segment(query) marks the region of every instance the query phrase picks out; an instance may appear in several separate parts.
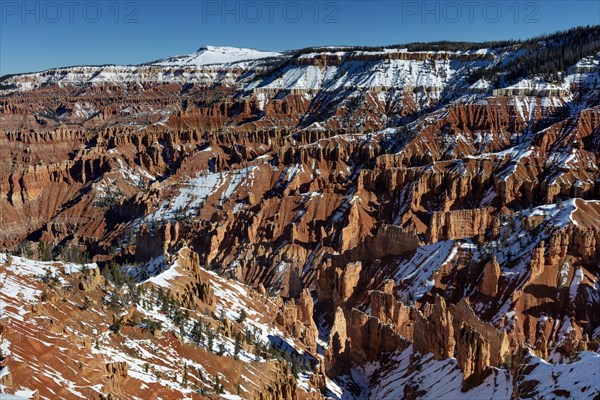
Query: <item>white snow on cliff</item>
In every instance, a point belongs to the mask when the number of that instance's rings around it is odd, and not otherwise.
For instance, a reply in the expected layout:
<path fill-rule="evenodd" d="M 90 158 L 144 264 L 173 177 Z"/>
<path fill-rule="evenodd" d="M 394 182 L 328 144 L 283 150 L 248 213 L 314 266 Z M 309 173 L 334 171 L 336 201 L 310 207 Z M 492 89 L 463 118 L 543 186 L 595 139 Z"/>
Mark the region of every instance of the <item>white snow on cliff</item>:
<path fill-rule="evenodd" d="M 190 54 L 171 57 L 158 61 L 153 65 L 168 66 L 199 66 L 217 64 L 229 64 L 244 61 L 262 59 L 282 56 L 283 53 L 267 51 L 263 51 L 246 48 L 203 46 L 197 52 Z"/>

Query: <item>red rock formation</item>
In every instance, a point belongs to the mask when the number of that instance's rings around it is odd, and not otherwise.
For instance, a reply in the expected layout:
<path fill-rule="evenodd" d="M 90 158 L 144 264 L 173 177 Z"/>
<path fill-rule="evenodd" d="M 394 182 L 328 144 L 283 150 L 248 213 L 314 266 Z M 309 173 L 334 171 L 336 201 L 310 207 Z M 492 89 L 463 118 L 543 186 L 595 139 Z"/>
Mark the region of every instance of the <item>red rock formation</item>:
<path fill-rule="evenodd" d="M 600 223 L 598 164 L 600 113 L 598 86 L 580 84 L 598 71 L 595 57 L 572 67 L 568 85 L 517 86 L 492 90 L 467 85 L 467 69 L 517 54 L 510 48 L 485 51 L 330 51 L 325 48 L 241 66 L 203 66 L 75 67 L 5 78 L 0 89 L 0 247 L 21 254 L 40 258 L 40 242 L 49 245 L 51 258 L 62 257 L 68 243 L 85 249 L 100 266 L 71 276 L 74 289 L 85 293 L 94 308 L 105 303 L 103 317 L 122 316 L 134 333 L 145 316 L 110 313 L 109 296 L 126 296 L 127 289 L 99 294 L 107 284 L 99 271 L 112 261 L 127 265 L 145 280 L 163 269 L 151 267 L 164 258 L 172 273 L 144 284 L 168 289 L 175 300 L 190 311 L 214 313 L 223 302 L 239 309 L 241 304 L 219 297 L 236 283 L 218 280 L 218 274 L 241 281 L 258 290 L 249 295 L 304 351 L 317 351 L 317 324 L 332 327 L 323 372 L 331 377 L 408 347 L 439 360 L 455 357 L 464 377 L 464 389 L 477 385 L 495 367 L 503 367 L 508 356 L 526 360 L 520 349 L 526 347 L 541 357 L 571 357 L 583 348 L 597 348 Z M 62 316 L 57 310 L 62 298 L 82 303 L 65 289 L 45 292 L 46 300 L 28 306 L 43 331 L 70 334 L 69 339 L 87 350 L 93 343 L 70 332 L 77 321 L 92 319 L 83 308 Z M 257 398 L 296 398 L 300 392 L 285 363 L 264 368 L 264 381 L 247 392 Z M 324 73 L 332 65 L 345 72 L 341 81 L 309 89 L 286 83 L 286 72 L 302 75 L 307 66 Z M 114 372 L 109 380 L 110 394 L 124 397 L 143 393 L 130 375 Z M 186 354 L 180 331 L 179 338 L 160 334 L 152 338 Z M 217 322 L 228 335 L 243 332 L 236 321 Z M 391 67 L 397 59 L 418 70 L 405 75 Z M 81 376 L 103 370 L 103 363 L 94 357 Z M 398 77 L 392 83 L 369 78 L 384 71 Z M 324 376 L 313 375 L 314 387 L 324 388 Z M 41 396 L 69 396 L 65 391 L 51 393 L 43 389 Z M 406 387 L 405 396 L 419 396 L 418 388 Z M 62 79 L 66 73 L 78 83 L 71 85 Z M 28 372 L 21 366 L 11 376 Z M 35 351 L 39 344 L 24 338 Z M 222 368 L 239 368 L 237 361 Z M 241 374 L 226 370 L 231 379 Z M 103 77 L 120 76 L 117 82 Z"/>
<path fill-rule="evenodd" d="M 330 332 L 328 347 L 325 356 L 325 372 L 329 375 L 336 376 L 343 372 L 347 371 L 351 365 L 348 363 L 350 362 L 349 349 L 350 345 L 346 330 L 347 328 L 347 323 L 342 309 L 338 307 L 335 312 L 335 318 Z"/>
<path fill-rule="evenodd" d="M 454 356 L 455 342 L 454 327 L 450 311 L 446 308 L 446 303 L 443 298 L 436 296 L 434 305 L 430 308 L 426 309 L 428 316 L 423 315 L 421 312 L 417 312 L 413 333 L 413 339 L 414 349 L 423 354 L 431 352 L 439 359 L 443 359 Z"/>
<path fill-rule="evenodd" d="M 498 282 L 500 277 L 501 271 L 500 267 L 496 259 L 494 257 L 492 260 L 485 264 L 482 279 L 479 283 L 478 288 L 481 293 L 491 297 L 495 297 L 498 292 Z"/>
<path fill-rule="evenodd" d="M 450 311 L 453 323 L 457 355 L 457 359 L 459 366 L 463 372 L 465 381 L 472 377 L 478 379 L 478 384 L 482 381 L 489 366 L 500 367 L 511 354 L 507 337 L 506 332 L 501 333 L 493 326 L 484 322 L 480 321 L 471 308 L 466 300 L 462 300 L 461 302 L 450 307 Z"/>
<path fill-rule="evenodd" d="M 308 289 L 304 289 L 297 305 L 293 300 L 288 303 L 283 304 L 276 316 L 276 321 L 287 329 L 293 336 L 298 338 L 301 342 L 305 344 L 310 351 L 316 351 L 317 346 L 316 342 L 318 335 L 318 330 L 314 321 L 313 312 L 314 305 L 312 297 Z"/>

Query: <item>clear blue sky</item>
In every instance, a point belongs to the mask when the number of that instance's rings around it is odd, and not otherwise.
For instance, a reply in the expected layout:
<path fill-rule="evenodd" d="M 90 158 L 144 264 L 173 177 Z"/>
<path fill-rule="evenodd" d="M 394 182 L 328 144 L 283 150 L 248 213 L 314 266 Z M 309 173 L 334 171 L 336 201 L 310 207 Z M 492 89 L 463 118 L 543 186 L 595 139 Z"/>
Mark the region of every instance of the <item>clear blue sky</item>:
<path fill-rule="evenodd" d="M 318 45 L 379 45 L 438 40 L 478 41 L 529 37 L 577 26 L 600 24 L 600 2 L 596 0 L 584 1 L 541 0 L 537 1 L 488 0 L 428 1 L 307 0 L 209 1 L 194 0 L 184 1 L 67 0 L 45 1 L 20 1 L 0 0 L 0 75 L 41 70 L 53 67 L 88 64 L 136 64 L 178 54 L 191 53 L 204 44 L 255 48 L 269 50 L 293 49 Z"/>

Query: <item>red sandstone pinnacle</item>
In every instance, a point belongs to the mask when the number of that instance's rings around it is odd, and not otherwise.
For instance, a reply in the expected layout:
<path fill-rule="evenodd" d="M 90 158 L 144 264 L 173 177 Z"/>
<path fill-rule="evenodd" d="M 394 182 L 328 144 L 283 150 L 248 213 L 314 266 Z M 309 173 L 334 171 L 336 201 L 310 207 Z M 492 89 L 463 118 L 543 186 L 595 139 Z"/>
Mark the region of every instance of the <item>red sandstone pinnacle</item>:
<path fill-rule="evenodd" d="M 495 257 L 492 260 L 485 264 L 483 272 L 483 276 L 478 286 L 479 291 L 484 294 L 491 297 L 495 297 L 498 291 L 498 281 L 500 277 L 501 271 L 500 267 Z"/>

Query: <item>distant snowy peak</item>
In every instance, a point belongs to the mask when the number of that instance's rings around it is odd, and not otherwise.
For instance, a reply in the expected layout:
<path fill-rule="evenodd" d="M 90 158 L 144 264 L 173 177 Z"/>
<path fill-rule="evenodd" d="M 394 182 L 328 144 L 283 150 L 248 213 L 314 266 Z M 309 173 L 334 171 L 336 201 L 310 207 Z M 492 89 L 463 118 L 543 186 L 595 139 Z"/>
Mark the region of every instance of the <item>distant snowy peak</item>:
<path fill-rule="evenodd" d="M 268 58 L 279 57 L 284 54 L 277 52 L 264 51 L 246 48 L 203 46 L 197 52 L 190 54 L 176 56 L 157 61 L 153 64 L 164 66 L 199 66 L 217 64 L 229 64 L 244 61 L 248 61 Z"/>

